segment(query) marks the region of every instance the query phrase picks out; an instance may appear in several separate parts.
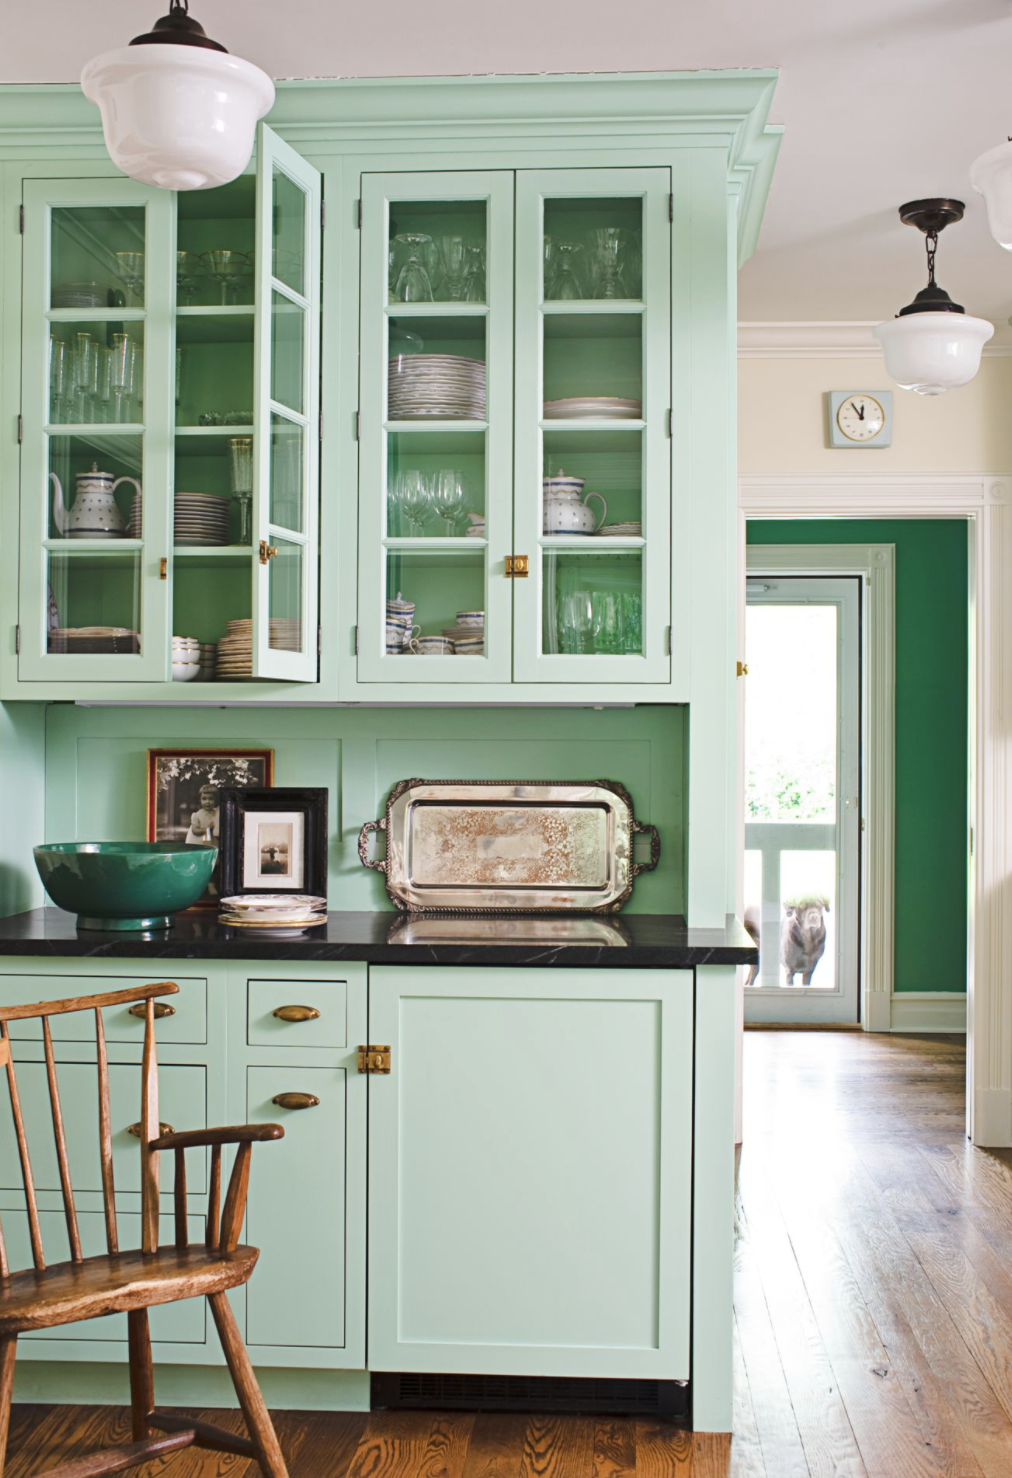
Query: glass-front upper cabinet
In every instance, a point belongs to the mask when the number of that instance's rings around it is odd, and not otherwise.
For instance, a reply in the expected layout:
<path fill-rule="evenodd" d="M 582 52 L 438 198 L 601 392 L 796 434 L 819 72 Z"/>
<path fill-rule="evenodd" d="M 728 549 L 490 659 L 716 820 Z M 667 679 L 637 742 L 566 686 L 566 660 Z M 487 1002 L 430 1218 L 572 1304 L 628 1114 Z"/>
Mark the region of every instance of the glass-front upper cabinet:
<path fill-rule="evenodd" d="M 363 682 L 507 683 L 511 674 L 511 582 L 504 578 L 505 560 L 512 552 L 513 274 L 513 172 L 366 175 L 362 188 L 360 504 L 358 675 Z"/>
<path fill-rule="evenodd" d="M 671 174 L 668 168 L 524 171 L 517 174 L 516 273 L 515 556 L 528 557 L 529 578 L 514 582 L 514 680 L 520 682 L 666 683 L 670 677 L 671 481 Z"/>
<path fill-rule="evenodd" d="M 261 124 L 255 170 L 219 189 L 175 195 L 123 179 L 25 182 L 22 572 L 19 677 L 27 681 L 232 683 L 274 679 L 315 682 L 317 670 L 319 241 L 320 177 Z"/>

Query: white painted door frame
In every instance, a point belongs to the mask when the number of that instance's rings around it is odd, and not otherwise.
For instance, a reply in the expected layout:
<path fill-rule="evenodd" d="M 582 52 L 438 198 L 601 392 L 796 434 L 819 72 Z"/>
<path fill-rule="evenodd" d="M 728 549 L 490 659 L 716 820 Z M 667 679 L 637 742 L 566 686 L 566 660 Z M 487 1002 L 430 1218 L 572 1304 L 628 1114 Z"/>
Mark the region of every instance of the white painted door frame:
<path fill-rule="evenodd" d="M 907 475 L 882 477 L 798 476 L 743 476 L 739 481 L 739 604 L 744 605 L 745 567 L 745 525 L 748 518 L 959 518 L 968 521 L 970 612 L 970 716 L 968 960 L 968 1064 L 967 1131 L 975 1146 L 1012 1146 L 1012 871 L 1012 642 L 1008 633 L 1012 572 L 1012 475 Z"/>
<path fill-rule="evenodd" d="M 780 893 L 767 893 L 766 852 L 763 864 L 761 976 L 746 994 L 745 1016 L 754 1023 L 855 1024 L 860 1014 L 858 992 L 864 976 L 861 956 L 865 932 L 860 910 L 867 888 L 858 888 L 863 865 L 861 757 L 865 748 L 869 710 L 866 688 L 867 666 L 862 648 L 867 628 L 861 612 L 865 569 L 824 570 L 818 546 L 756 546 L 746 551 L 749 583 L 759 574 L 773 582 L 747 598 L 750 605 L 830 605 L 838 612 L 836 644 L 837 696 L 836 812 L 830 825 L 838 867 L 832 922 L 834 939 L 834 989 L 785 989 L 779 962 Z M 827 828 L 781 821 L 768 825 L 777 849 L 812 845 L 811 832 L 825 832 Z M 744 769 L 740 803 L 742 859 L 750 839 L 744 812 Z M 747 680 L 739 694 L 738 719 L 741 727 L 749 697 Z"/>

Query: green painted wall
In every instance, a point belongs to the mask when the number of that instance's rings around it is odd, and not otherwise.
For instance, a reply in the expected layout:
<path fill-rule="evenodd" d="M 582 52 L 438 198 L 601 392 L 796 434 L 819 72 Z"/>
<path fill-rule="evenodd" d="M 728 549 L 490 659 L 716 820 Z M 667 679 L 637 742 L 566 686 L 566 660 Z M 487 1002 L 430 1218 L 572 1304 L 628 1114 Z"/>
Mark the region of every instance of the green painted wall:
<path fill-rule="evenodd" d="M 276 786 L 326 786 L 330 793 L 329 897 L 332 910 L 390 909 L 380 873 L 362 868 L 356 851 L 360 825 L 381 815 L 388 791 L 401 778 L 579 780 L 606 778 L 622 781 L 633 795 L 637 818 L 659 826 L 662 847 L 660 866 L 637 881 L 629 910 L 650 913 L 685 913 L 685 710 L 674 705 L 619 709 L 344 709 L 90 708 L 56 704 L 46 711 L 46 839 L 128 840 L 144 838 L 148 746 L 273 747 Z"/>
<path fill-rule="evenodd" d="M 799 544 L 894 543 L 896 551 L 895 991 L 959 991 L 965 989 L 967 912 L 966 846 L 967 830 L 968 581 L 967 524 L 959 520 L 760 520 L 747 523 L 749 544 Z"/>

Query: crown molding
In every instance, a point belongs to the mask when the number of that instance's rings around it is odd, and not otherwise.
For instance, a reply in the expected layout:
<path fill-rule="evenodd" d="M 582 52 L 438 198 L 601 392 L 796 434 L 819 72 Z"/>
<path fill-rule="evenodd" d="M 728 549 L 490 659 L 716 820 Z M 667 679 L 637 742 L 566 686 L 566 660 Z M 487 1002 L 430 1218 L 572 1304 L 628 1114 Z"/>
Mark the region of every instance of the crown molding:
<path fill-rule="evenodd" d="M 883 351 L 872 333 L 877 321 L 738 321 L 738 359 L 881 359 Z M 984 357 L 1012 357 L 1012 333 L 1006 325 L 996 326 L 996 336 L 983 348 Z"/>

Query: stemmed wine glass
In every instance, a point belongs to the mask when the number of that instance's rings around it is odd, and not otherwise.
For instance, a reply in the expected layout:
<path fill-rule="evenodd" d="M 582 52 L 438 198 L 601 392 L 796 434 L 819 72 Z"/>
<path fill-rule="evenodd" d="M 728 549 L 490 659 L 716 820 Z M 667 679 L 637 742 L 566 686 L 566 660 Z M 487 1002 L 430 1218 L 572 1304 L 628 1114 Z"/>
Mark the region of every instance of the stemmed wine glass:
<path fill-rule="evenodd" d="M 576 256 L 583 248 L 579 243 L 568 241 L 553 241 L 551 250 L 554 263 L 549 289 L 547 296 L 551 299 L 568 301 L 582 299 L 583 295 L 576 276 L 575 267 Z"/>
<path fill-rule="evenodd" d="M 466 492 L 460 474 L 457 470 L 442 470 L 435 476 L 432 501 L 435 512 L 444 519 L 447 536 L 454 536 L 464 510 L 466 499 Z"/>
<path fill-rule="evenodd" d="M 118 274 L 126 287 L 138 300 L 139 306 L 144 305 L 145 253 L 138 251 L 117 251 L 115 254 Z"/>
<path fill-rule="evenodd" d="M 249 545 L 252 539 L 251 517 L 253 467 L 253 437 L 233 437 L 228 439 L 231 473 L 232 498 L 238 505 L 240 517 L 240 528 L 238 544 Z"/>
<path fill-rule="evenodd" d="M 403 515 L 409 525 L 414 536 L 420 535 L 433 510 L 433 490 L 428 480 L 418 471 L 409 471 L 398 474 L 392 492 L 392 499 Z"/>
<path fill-rule="evenodd" d="M 114 332 L 111 336 L 111 361 L 110 380 L 115 403 L 115 421 L 121 423 L 129 420 L 128 403 L 133 393 L 135 360 L 133 350 L 133 342 L 127 332 Z"/>
<path fill-rule="evenodd" d="M 71 373 L 70 365 L 71 356 L 67 343 L 50 335 L 49 383 L 50 387 L 50 403 L 49 420 L 53 425 L 66 420 L 65 398 Z"/>
<path fill-rule="evenodd" d="M 627 232 L 617 227 L 605 227 L 591 231 L 591 237 L 594 248 L 593 258 L 597 279 L 594 296 L 598 298 L 611 299 L 628 296 L 623 276 L 627 243 Z"/>
<path fill-rule="evenodd" d="M 467 263 L 467 248 L 463 238 L 458 235 L 447 235 L 435 239 L 435 249 L 438 263 L 450 300 L 460 300 Z"/>
<path fill-rule="evenodd" d="M 484 248 L 479 244 L 468 244 L 466 248 L 467 258 L 461 294 L 463 300 L 472 303 L 484 303 L 486 298 L 486 277 Z"/>
<path fill-rule="evenodd" d="M 247 254 L 233 249 L 216 249 L 205 252 L 203 259 L 209 276 L 221 286 L 221 306 L 227 306 L 230 289 L 243 278 L 249 276 L 251 269 Z"/>
<path fill-rule="evenodd" d="M 74 336 L 74 375 L 75 405 L 74 420 L 83 424 L 87 419 L 89 398 L 92 388 L 92 378 L 96 355 L 97 345 L 90 332 L 77 332 Z"/>
<path fill-rule="evenodd" d="M 206 264 L 198 254 L 184 250 L 176 250 L 177 294 L 184 298 L 186 306 L 190 306 L 195 292 L 200 282 L 207 274 Z"/>
<path fill-rule="evenodd" d="M 394 299 L 405 302 L 434 301 L 430 276 L 422 259 L 433 239 L 425 233 L 409 232 L 396 235 L 393 242 L 407 249 L 408 258 L 398 275 L 394 288 Z"/>

